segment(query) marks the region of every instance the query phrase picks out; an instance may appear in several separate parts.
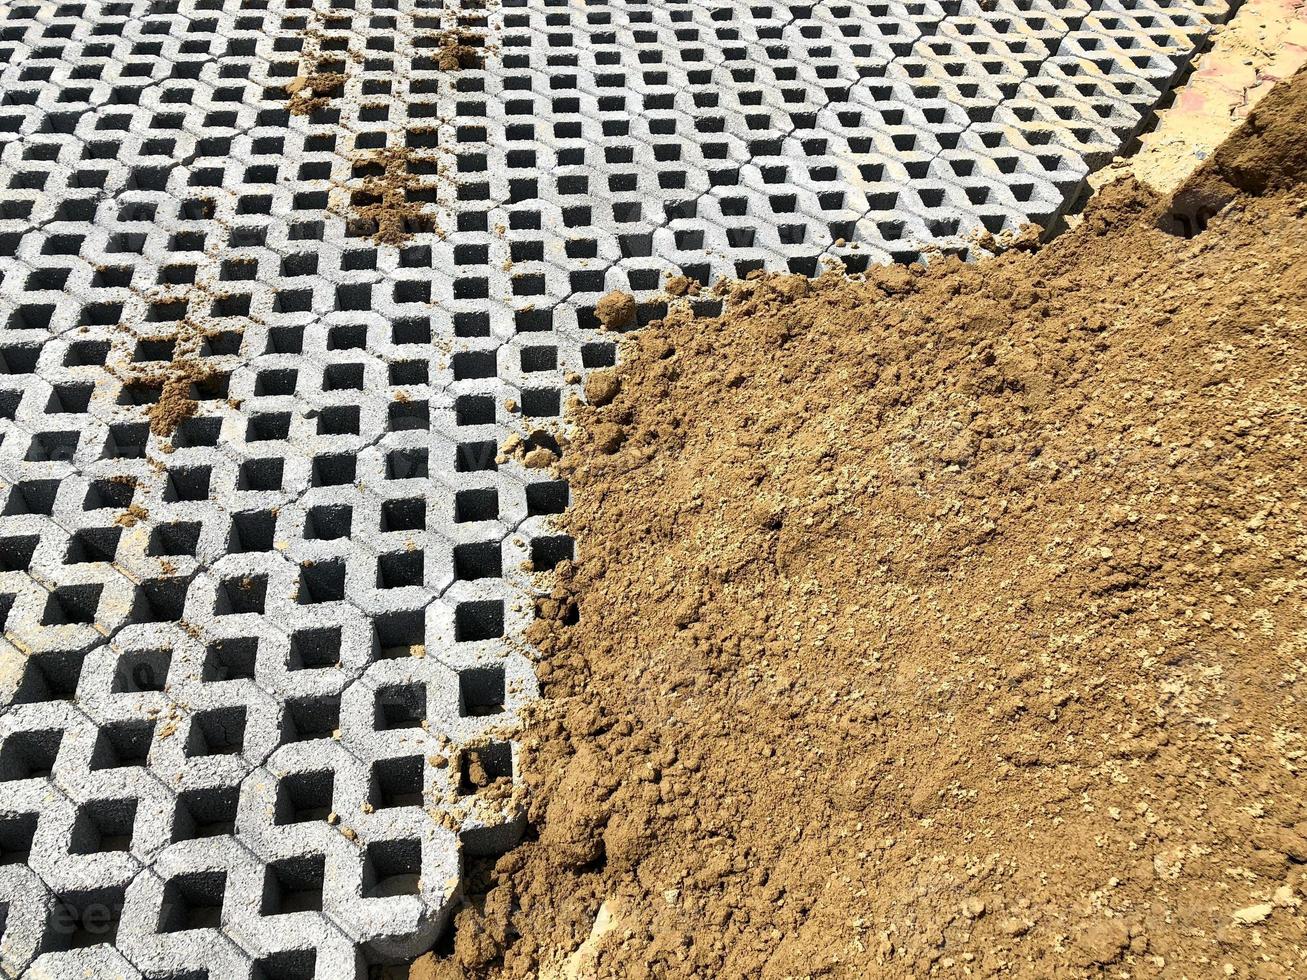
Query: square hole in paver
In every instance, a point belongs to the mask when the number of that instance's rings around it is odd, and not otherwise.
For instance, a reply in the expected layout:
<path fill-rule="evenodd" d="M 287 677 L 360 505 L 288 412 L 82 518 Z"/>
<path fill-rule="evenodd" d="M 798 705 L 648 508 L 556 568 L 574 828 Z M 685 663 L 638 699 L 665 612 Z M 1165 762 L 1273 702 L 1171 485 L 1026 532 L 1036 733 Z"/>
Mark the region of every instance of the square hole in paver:
<path fill-rule="evenodd" d="M 52 461 L 67 462 L 71 461 L 77 449 L 81 434 L 76 431 L 63 431 L 61 432 L 40 432 L 32 436 L 27 453 L 24 459 L 28 462 L 48 462 Z"/>
<path fill-rule="evenodd" d="M 391 451 L 386 458 L 386 480 L 396 480 L 426 479 L 429 472 L 429 451 L 424 448 L 408 448 Z"/>
<path fill-rule="evenodd" d="M 48 933 L 48 947 L 50 951 L 76 950 L 104 944 L 111 945 L 115 942 L 124 901 L 124 889 L 119 885 L 87 891 L 68 892 L 57 895 L 51 915 L 55 925 Z"/>
<path fill-rule="evenodd" d="M 389 370 L 389 381 L 392 386 L 425 385 L 429 383 L 430 374 L 429 363 L 425 360 L 409 360 L 390 364 Z"/>
<path fill-rule="evenodd" d="M 337 666 L 340 660 L 342 631 L 339 626 L 296 630 L 291 634 L 287 667 L 291 670 L 329 668 Z"/>
<path fill-rule="evenodd" d="M 169 470 L 162 499 L 169 502 L 188 501 L 207 501 L 209 496 L 211 472 L 211 466 L 196 466 L 192 467 L 178 467 Z"/>
<path fill-rule="evenodd" d="M 41 538 L 35 534 L 16 534 L 16 536 L 0 537 L 0 571 L 27 571 L 31 566 L 31 560 L 37 551 L 37 545 L 41 544 Z M 69 544 L 68 555 L 74 555 L 73 545 Z M 85 561 L 106 561 L 101 558 L 89 558 Z M 64 562 L 69 564 L 69 557 L 65 557 Z M 72 561 L 83 561 L 79 556 Z M 118 542 L 114 541 L 115 549 Z"/>
<path fill-rule="evenodd" d="M 260 911 L 262 915 L 269 916 L 321 910 L 325 871 L 325 856 L 318 854 L 283 859 L 268 865 L 265 875 Z"/>
<path fill-rule="evenodd" d="M 495 422 L 496 409 L 493 397 L 485 395 L 462 395 L 455 400 L 455 420 L 457 425 L 462 426 L 487 425 Z"/>
<path fill-rule="evenodd" d="M 263 510 L 247 511 L 233 514 L 230 533 L 228 539 L 228 551 L 233 554 L 265 552 L 274 550 L 275 531 L 278 513 L 275 507 Z"/>
<path fill-rule="evenodd" d="M 531 540 L 531 554 L 532 570 L 538 572 L 553 570 L 561 561 L 570 560 L 574 557 L 574 540 L 568 535 L 539 536 Z"/>
<path fill-rule="evenodd" d="M 0 743 L 0 781 L 8 781 L 49 776 L 55 764 L 64 733 L 58 729 L 13 732 Z"/>
<path fill-rule="evenodd" d="M 78 650 L 35 654 L 29 655 L 23 666 L 21 678 L 13 694 L 13 703 L 18 704 L 40 703 L 60 700 L 67 701 L 73 700 L 80 679 L 86 652 Z"/>
<path fill-rule="evenodd" d="M 262 614 L 265 608 L 267 589 L 267 575 L 238 575 L 223 580 L 218 587 L 213 611 L 216 616 L 251 614 Z"/>
<path fill-rule="evenodd" d="M 360 421 L 360 408 L 354 404 L 344 406 L 332 406 L 322 409 L 317 419 L 317 431 L 319 435 L 355 435 L 359 433 Z"/>
<path fill-rule="evenodd" d="M 124 653 L 119 657 L 110 687 L 111 693 L 121 693 L 155 691 L 163 691 L 172 658 L 172 652 L 167 648 Z"/>
<path fill-rule="evenodd" d="M 473 580 L 491 577 L 500 577 L 502 573 L 502 549 L 499 541 L 482 542 L 457 545 L 453 548 L 453 559 L 455 575 L 458 580 Z"/>
<path fill-rule="evenodd" d="M 377 558 L 376 586 L 380 589 L 392 589 L 423 585 L 424 561 L 424 552 L 420 550 L 410 550 L 382 555 Z"/>
<path fill-rule="evenodd" d="M 414 344 L 430 344 L 432 339 L 432 327 L 429 319 L 413 318 L 397 319 L 392 325 L 392 343 L 397 345 Z"/>
<path fill-rule="evenodd" d="M 427 717 L 427 693 L 425 685 L 419 682 L 386 685 L 376 691 L 374 701 L 374 726 L 377 731 L 420 727 Z"/>
<path fill-rule="evenodd" d="M 460 764 L 460 780 L 459 791 L 464 795 L 469 795 L 494 784 L 498 781 L 512 779 L 512 748 L 509 742 L 494 741 L 485 745 L 468 749 L 462 753 Z"/>
<path fill-rule="evenodd" d="M 222 419 L 214 417 L 194 417 L 180 422 L 171 438 L 174 449 L 217 446 L 221 431 Z"/>
<path fill-rule="evenodd" d="M 322 454 L 312 458 L 311 470 L 312 484 L 316 487 L 349 485 L 355 482 L 357 469 L 357 456 L 353 453 Z"/>
<path fill-rule="evenodd" d="M 45 605 L 41 625 L 48 626 L 83 624 L 90 624 L 94 622 L 103 586 L 96 584 L 60 586 L 51 592 Z"/>
<path fill-rule="evenodd" d="M 255 669 L 259 643 L 257 637 L 240 637 L 213 641 L 206 648 L 201 674 L 201 679 L 206 682 L 246 679 L 252 679 L 255 675 Z"/>
<path fill-rule="evenodd" d="M 137 587 L 135 600 L 131 613 L 131 622 L 139 624 L 181 621 L 190 580 L 181 577 L 144 580 Z"/>
<path fill-rule="evenodd" d="M 524 416 L 530 418 L 547 418 L 556 417 L 561 414 L 561 394 L 559 390 L 554 388 L 530 388 L 522 390 L 521 397 L 521 411 Z"/>
<path fill-rule="evenodd" d="M 237 787 L 217 787 L 186 790 L 179 793 L 174 811 L 172 837 L 173 842 L 231 835 L 234 831 L 238 805 L 239 791 Z"/>
<path fill-rule="evenodd" d="M 353 508 L 349 505 L 318 505 L 311 507 L 306 511 L 303 535 L 306 540 L 332 540 L 349 537 L 352 529 Z"/>
<path fill-rule="evenodd" d="M 291 418 L 290 413 L 271 412 L 252 415 L 248 420 L 245 438 L 247 442 L 257 442 L 285 440 L 289 434 Z"/>
<path fill-rule="evenodd" d="M 126 477 L 119 479 L 99 479 L 91 482 L 83 502 L 83 510 L 107 509 L 126 510 L 132 503 L 137 487 L 134 479 Z"/>
<path fill-rule="evenodd" d="M 456 522 L 461 523 L 495 520 L 499 518 L 499 500 L 498 491 L 493 488 L 461 490 L 455 493 L 454 508 L 454 518 Z M 528 485 L 528 495 L 531 490 Z"/>
<path fill-rule="evenodd" d="M 31 480 L 16 483 L 12 486 L 3 511 L 4 515 L 51 515 L 60 484 L 58 480 Z"/>
<path fill-rule="evenodd" d="M 64 365 L 68 367 L 103 366 L 106 362 L 111 346 L 107 341 L 95 341 L 85 340 L 70 342 L 65 356 Z"/>
<path fill-rule="evenodd" d="M 302 605 L 344 600 L 346 567 L 342 558 L 332 560 L 301 564 L 297 602 Z"/>
<path fill-rule="evenodd" d="M 387 500 L 382 503 L 380 530 L 384 532 L 424 530 L 426 526 L 426 500 L 421 496 L 396 500 Z"/>
<path fill-rule="evenodd" d="M 106 459 L 141 459 L 145 457 L 149 434 L 148 423 L 116 423 L 110 425 L 101 456 Z"/>
<path fill-rule="evenodd" d="M 192 716 L 186 747 L 186 754 L 190 757 L 239 754 L 244 747 L 247 713 L 245 706 L 232 706 L 202 711 Z"/>
<path fill-rule="evenodd" d="M 503 636 L 504 631 L 504 605 L 502 600 L 478 600 L 461 602 L 455 607 L 455 641 L 460 642 L 472 642 L 493 639 Z"/>
<path fill-rule="evenodd" d="M 304 328 L 301 324 L 271 327 L 268 332 L 268 342 L 264 352 L 270 354 L 303 354 L 303 346 Z"/>
<path fill-rule="evenodd" d="M 407 611 L 398 611 L 379 615 L 373 618 L 373 659 L 390 659 L 423 655 L 425 651 L 425 612 L 421 609 Z"/>
<path fill-rule="evenodd" d="M 157 931 L 162 934 L 200 929 L 215 929 L 221 924 L 227 881 L 226 871 L 215 870 L 189 873 L 177 876 L 165 883 Z"/>
<path fill-rule="evenodd" d="M 534 346 L 521 349 L 520 357 L 521 367 L 524 372 L 532 372 L 551 371 L 557 369 L 557 348 L 553 346 Z"/>
<path fill-rule="evenodd" d="M 327 391 L 354 390 L 363 390 L 364 385 L 365 369 L 363 364 L 350 363 L 328 365 L 323 369 L 322 390 Z"/>
<path fill-rule="evenodd" d="M 94 386 L 88 383 L 59 385 L 53 387 L 45 408 L 46 414 L 78 414 L 86 412 Z"/>
<path fill-rule="evenodd" d="M 176 339 L 167 337 L 138 339 L 132 358 L 134 362 L 147 362 L 151 361 L 168 362 L 172 361 L 176 347 Z"/>
<path fill-rule="evenodd" d="M 317 976 L 317 950 L 312 948 L 282 951 L 258 958 L 254 961 L 249 980 L 314 980 Z"/>
<path fill-rule="evenodd" d="M 464 717 L 485 716 L 502 713 L 505 705 L 505 674 L 503 666 L 494 666 L 470 668 L 460 671 L 458 676 L 459 688 L 459 714 Z"/>
<path fill-rule="evenodd" d="M 425 759 L 419 754 L 376 761 L 371 768 L 368 802 L 376 809 L 413 806 L 421 806 L 423 801 L 423 778 Z"/>
<path fill-rule="evenodd" d="M 280 458 L 259 458 L 242 461 L 239 471 L 236 489 L 254 491 L 279 491 L 282 486 L 284 467 L 284 460 Z"/>
<path fill-rule="evenodd" d="M 472 440 L 458 443 L 455 452 L 455 470 L 460 473 L 494 471 L 498 469 L 496 458 L 499 444 L 494 440 Z"/>
<path fill-rule="evenodd" d="M 90 760 L 90 769 L 94 771 L 106 769 L 144 766 L 153 742 L 156 722 L 152 720 L 118 721 L 103 725 L 97 733 Z"/>
<path fill-rule="evenodd" d="M 124 384 L 117 400 L 118 405 L 131 406 L 143 406 L 152 405 L 158 402 L 162 394 L 162 383 L 137 381 Z"/>
<path fill-rule="evenodd" d="M 430 420 L 429 403 L 425 400 L 409 400 L 405 399 L 391 403 L 388 407 L 387 426 L 388 430 L 393 432 L 400 431 L 425 430 L 429 428 Z"/>
<path fill-rule="evenodd" d="M 422 854 L 421 841 L 414 839 L 371 842 L 365 849 L 363 880 L 363 894 L 368 897 L 391 897 L 418 893 L 422 864 Z"/>
<path fill-rule="evenodd" d="M 27 864 L 38 824 L 38 813 L 21 813 L 0 815 L 0 865 Z"/>
<path fill-rule="evenodd" d="M 275 807 L 274 824 L 281 825 L 320 821 L 324 821 L 332 810 L 332 800 L 334 784 L 334 773 L 329 770 L 287 773 L 279 779 Z"/>
<path fill-rule="evenodd" d="M 135 825 L 138 802 L 136 798 L 128 798 L 92 800 L 79 806 L 69 841 L 69 852 L 76 854 L 89 854 L 129 850 Z"/>
<path fill-rule="evenodd" d="M 152 529 L 147 547 L 147 554 L 153 556 L 184 556 L 191 557 L 195 555 L 202 527 L 199 522 L 175 522 L 158 524 Z"/>
<path fill-rule="evenodd" d="M 296 391 L 299 370 L 288 368 L 284 369 L 271 369 L 260 371 L 256 374 L 254 392 L 255 396 L 293 396 Z"/>
<path fill-rule="evenodd" d="M 340 723 L 340 696 L 336 694 L 323 694 L 288 698 L 281 726 L 281 740 L 283 744 L 332 737 Z"/>

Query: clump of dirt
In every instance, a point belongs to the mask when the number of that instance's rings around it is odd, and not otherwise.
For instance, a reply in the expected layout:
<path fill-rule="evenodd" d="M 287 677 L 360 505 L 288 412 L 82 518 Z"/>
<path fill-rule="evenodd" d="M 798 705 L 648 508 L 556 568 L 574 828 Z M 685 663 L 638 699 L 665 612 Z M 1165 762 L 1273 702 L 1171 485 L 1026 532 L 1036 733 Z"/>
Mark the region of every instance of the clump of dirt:
<path fill-rule="evenodd" d="M 578 540 L 578 561 L 559 564 L 530 630 L 544 696 L 523 739 L 533 838 L 497 861 L 481 893 L 459 913 L 451 951 L 419 961 L 412 977 L 835 977 L 957 975 L 1302 976 L 1307 938 L 1306 650 L 1307 622 L 1307 207 L 1302 156 L 1287 189 L 1236 197 L 1193 241 L 1156 227 L 1169 203 L 1130 180 L 1104 188 L 1077 229 L 1037 251 L 1012 250 L 983 263 L 880 268 L 860 278 L 764 276 L 730 286 L 723 317 L 698 321 L 681 308 L 628 340 L 620 367 L 590 404 L 572 406 L 579 432 L 559 463 L 575 497 L 562 525 Z"/>
<path fill-rule="evenodd" d="M 401 245 L 418 232 L 441 233 L 426 205 L 435 201 L 436 188 L 432 178 L 439 174 L 440 164 L 434 156 L 416 152 L 407 147 L 393 147 L 360 153 L 352 160 L 352 173 L 348 187 L 352 234 L 366 234 L 379 244 Z"/>
<path fill-rule="evenodd" d="M 616 330 L 635 325 L 637 306 L 634 296 L 624 291 L 614 290 L 602 297 L 595 306 L 595 317 L 604 328 Z"/>
<path fill-rule="evenodd" d="M 665 286 L 665 291 L 668 296 L 675 298 L 687 296 L 698 296 L 701 284 L 696 280 L 684 275 L 678 274 L 668 276 Z"/>
<path fill-rule="evenodd" d="M 534 429 L 524 438 L 514 433 L 509 435 L 501 446 L 495 461 L 501 465 L 511 459 L 518 459 L 527 469 L 543 469 L 553 466 L 558 460 L 561 453 L 561 447 L 555 436 L 545 429 Z"/>

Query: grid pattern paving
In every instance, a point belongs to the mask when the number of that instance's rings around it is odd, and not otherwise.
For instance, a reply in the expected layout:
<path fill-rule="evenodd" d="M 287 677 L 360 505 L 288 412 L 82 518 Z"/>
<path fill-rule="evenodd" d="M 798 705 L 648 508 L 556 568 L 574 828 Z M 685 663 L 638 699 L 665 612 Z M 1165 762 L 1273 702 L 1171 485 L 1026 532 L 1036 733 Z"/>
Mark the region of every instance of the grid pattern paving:
<path fill-rule="evenodd" d="M 0 974 L 31 977 L 348 978 L 427 949 L 459 900 L 464 857 L 510 847 L 523 822 L 512 726 L 537 689 L 518 638 L 533 614 L 533 575 L 571 556 L 573 543 L 548 525 L 569 501 L 567 485 L 498 451 L 507 436 L 551 424 L 586 371 L 615 363 L 614 335 L 596 330 L 595 304 L 612 288 L 638 295 L 640 323 L 663 314 L 667 274 L 707 283 L 766 267 L 813 275 L 831 258 L 858 272 L 870 263 L 984 253 L 989 237 L 1057 218 L 1093 170 L 1131 140 L 1229 4 L 1224 0 L 706 0 L 135 0 L 13 3 L 0 10 L 0 699 Z"/>

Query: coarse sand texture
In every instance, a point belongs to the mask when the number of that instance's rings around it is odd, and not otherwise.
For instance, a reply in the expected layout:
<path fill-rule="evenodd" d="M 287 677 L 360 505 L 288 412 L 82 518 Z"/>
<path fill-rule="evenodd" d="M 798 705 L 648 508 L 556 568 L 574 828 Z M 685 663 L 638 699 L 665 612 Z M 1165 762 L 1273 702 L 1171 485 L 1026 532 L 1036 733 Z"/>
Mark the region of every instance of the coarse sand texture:
<path fill-rule="evenodd" d="M 1076 230 L 1040 250 L 1015 249 L 989 261 L 875 269 L 860 278 L 762 276 L 730 286 L 720 319 L 671 314 L 627 340 L 618 370 L 597 381 L 560 466 L 576 497 L 562 524 L 578 541 L 577 561 L 560 566 L 532 629 L 544 699 L 524 740 L 534 838 L 486 869 L 481 903 L 458 914 L 452 949 L 418 963 L 413 976 L 783 977 L 1072 976 L 1302 977 L 1307 971 L 1307 801 L 1304 797 L 1307 513 L 1307 73 L 1269 95 L 1190 186 L 1218 189 L 1228 202 L 1192 240 L 1171 234 L 1170 202 L 1126 180 L 1103 189 Z"/>

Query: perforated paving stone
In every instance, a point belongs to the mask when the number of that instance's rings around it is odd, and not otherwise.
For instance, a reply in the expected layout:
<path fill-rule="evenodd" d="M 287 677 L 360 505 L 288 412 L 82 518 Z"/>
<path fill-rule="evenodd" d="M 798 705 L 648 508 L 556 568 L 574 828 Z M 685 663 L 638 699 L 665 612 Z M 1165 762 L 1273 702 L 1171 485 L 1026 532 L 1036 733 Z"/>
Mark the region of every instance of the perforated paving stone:
<path fill-rule="evenodd" d="M 660 314 L 663 277 L 679 272 L 703 283 L 765 267 L 814 274 L 828 256 L 849 265 L 982 251 L 976 236 L 1054 219 L 1094 169 L 1137 132 L 1227 5 L 1199 0 L 1042 0 L 762 3 L 335 0 L 161 0 L 151 3 L 13 3 L 0 10 L 0 652 L 7 706 L 0 720 L 0 969 L 30 976 L 343 977 L 426 949 L 450 916 L 466 855 L 505 849 L 521 830 L 512 724 L 537 687 L 517 639 L 532 614 L 532 573 L 571 555 L 572 544 L 546 523 L 567 504 L 567 486 L 498 452 L 507 435 L 554 421 L 583 372 L 615 363 L 614 337 L 596 330 L 595 303 L 615 287 L 639 295 L 641 322 Z"/>

